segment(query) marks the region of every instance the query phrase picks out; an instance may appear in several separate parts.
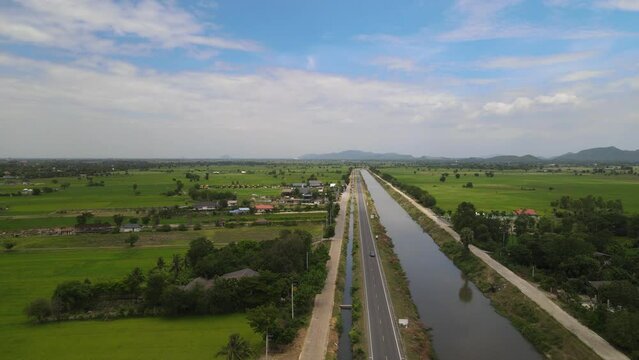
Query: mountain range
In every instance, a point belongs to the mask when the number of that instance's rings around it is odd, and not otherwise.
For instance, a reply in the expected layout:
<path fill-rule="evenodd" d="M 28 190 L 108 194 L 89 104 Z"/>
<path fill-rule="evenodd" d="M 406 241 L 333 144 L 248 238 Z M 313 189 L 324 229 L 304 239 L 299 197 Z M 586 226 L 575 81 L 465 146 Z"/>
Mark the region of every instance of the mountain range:
<path fill-rule="evenodd" d="M 379 153 L 354 150 L 322 154 L 307 154 L 300 157 L 303 160 L 351 160 L 360 161 L 367 160 L 390 161 L 409 161 L 414 160 L 437 161 L 489 162 L 494 163 L 545 163 L 549 162 L 568 163 L 639 163 L 639 150 L 622 150 L 612 146 L 608 147 L 591 148 L 574 153 L 570 152 L 562 155 L 549 158 L 538 157 L 531 155 L 518 156 L 512 155 L 502 155 L 487 157 L 454 158 L 438 157 L 431 157 L 427 156 L 417 157 L 411 155 L 394 153 Z"/>

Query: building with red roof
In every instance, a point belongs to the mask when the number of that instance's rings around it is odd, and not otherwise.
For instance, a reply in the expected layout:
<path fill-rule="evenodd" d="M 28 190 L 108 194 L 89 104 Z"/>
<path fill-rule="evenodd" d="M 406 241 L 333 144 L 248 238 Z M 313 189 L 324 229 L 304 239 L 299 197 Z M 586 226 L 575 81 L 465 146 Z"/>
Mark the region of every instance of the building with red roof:
<path fill-rule="evenodd" d="M 533 209 L 525 209 L 521 208 L 523 209 L 518 209 L 513 211 L 514 214 L 518 216 L 522 215 L 531 216 L 538 216 L 537 212 Z"/>
<path fill-rule="evenodd" d="M 256 204 L 255 206 L 255 210 L 258 212 L 268 212 L 273 211 L 274 207 L 273 205 L 265 204 Z"/>

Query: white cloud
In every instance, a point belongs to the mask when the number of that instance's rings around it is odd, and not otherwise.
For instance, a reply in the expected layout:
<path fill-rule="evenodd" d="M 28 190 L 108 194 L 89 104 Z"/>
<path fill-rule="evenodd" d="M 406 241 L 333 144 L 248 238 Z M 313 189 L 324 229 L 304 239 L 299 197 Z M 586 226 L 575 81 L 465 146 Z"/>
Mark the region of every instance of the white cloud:
<path fill-rule="evenodd" d="M 255 74 L 231 74 L 207 71 L 169 74 L 145 71 L 125 63 L 99 59 L 90 59 L 70 65 L 31 60 L 0 53 L 0 67 L 13 70 L 0 73 L 0 107 L 7 110 L 0 113 L 0 127 L 12 130 L 0 133 L 0 153 L 7 154 L 19 151 L 55 154 L 60 139 L 93 138 L 98 131 L 111 144 L 100 145 L 100 140 L 88 147 L 106 156 L 111 151 L 125 157 L 131 142 L 139 144 L 136 152 L 127 156 L 177 156 L 188 149 L 190 156 L 207 156 L 201 145 L 218 155 L 231 152 L 248 156 L 270 156 L 291 154 L 291 150 L 327 145 L 325 140 L 330 135 L 332 144 L 342 135 L 332 133 L 340 127 L 347 139 L 354 130 L 364 126 L 378 137 L 398 126 L 426 124 L 443 116 L 461 117 L 464 111 L 461 101 L 452 95 L 406 84 L 368 80 L 359 80 L 338 76 L 283 69 L 273 69 Z M 77 144 L 64 141 L 70 152 L 89 154 Z M 29 133 L 30 150 L 15 134 Z M 210 141 L 196 144 L 188 137 L 206 135 Z M 182 143 L 172 144 L 173 139 L 181 139 Z"/>
<path fill-rule="evenodd" d="M 375 65 L 380 66 L 392 71 L 397 71 L 410 72 L 421 71 L 422 69 L 418 66 L 414 60 L 406 58 L 390 57 L 378 57 L 371 62 Z"/>
<path fill-rule="evenodd" d="M 490 113 L 500 115 L 506 115 L 512 113 L 526 110 L 543 105 L 563 105 L 570 104 L 574 105 L 579 103 L 579 99 L 575 94 L 560 93 L 552 95 L 541 95 L 533 98 L 525 97 L 519 97 L 510 103 L 498 102 L 492 102 L 486 103 L 483 107 L 483 109 L 486 113 Z"/>
<path fill-rule="evenodd" d="M 574 82 L 587 80 L 604 77 L 609 72 L 605 71 L 583 70 L 581 71 L 577 71 L 569 73 L 561 77 L 558 81 L 561 82 Z"/>
<path fill-rule="evenodd" d="M 639 11 L 639 0 L 605 0 L 603 1 L 599 1 L 598 4 L 601 7 L 612 9 L 627 11 Z"/>
<path fill-rule="evenodd" d="M 545 56 L 521 57 L 499 57 L 484 61 L 480 65 L 485 68 L 498 69 L 510 69 L 525 68 L 552 65 L 579 61 L 595 56 L 594 52 L 582 51 L 584 52 L 577 52 L 557 54 Z"/>
<path fill-rule="evenodd" d="M 246 51 L 260 51 L 260 46 L 252 41 L 207 35 L 208 28 L 198 22 L 193 15 L 169 3 L 161 3 L 154 0 L 145 0 L 138 2 L 116 2 L 112 0 L 88 1 L 60 0 L 41 1 L 35 0 L 22 0 L 15 6 L 8 7 L 0 13 L 0 37 L 13 41 L 72 50 L 99 53 L 146 51 L 152 48 L 173 48 L 196 47 Z"/>

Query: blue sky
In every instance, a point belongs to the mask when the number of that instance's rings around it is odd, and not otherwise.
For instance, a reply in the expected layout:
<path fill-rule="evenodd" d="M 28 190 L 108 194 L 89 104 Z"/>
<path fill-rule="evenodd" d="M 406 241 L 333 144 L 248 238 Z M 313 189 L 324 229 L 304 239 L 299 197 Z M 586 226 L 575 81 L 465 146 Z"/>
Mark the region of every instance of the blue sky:
<path fill-rule="evenodd" d="M 496 154 L 532 154 L 548 156 L 590 147 L 614 145 L 629 149 L 637 148 L 635 135 L 639 129 L 639 0 L 544 0 L 344 2 L 340 1 L 132 1 L 11 0 L 0 3 L 0 107 L 0 157 L 217 157 L 226 154 L 239 157 L 293 157 L 306 153 L 357 149 L 437 156 L 478 156 Z"/>

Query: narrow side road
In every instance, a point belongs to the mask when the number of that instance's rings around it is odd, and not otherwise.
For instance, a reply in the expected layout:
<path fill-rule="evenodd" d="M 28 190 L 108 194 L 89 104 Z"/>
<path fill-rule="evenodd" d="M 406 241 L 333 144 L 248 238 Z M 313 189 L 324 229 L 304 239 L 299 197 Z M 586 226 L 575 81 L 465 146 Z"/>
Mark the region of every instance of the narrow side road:
<path fill-rule="evenodd" d="M 301 360 L 312 360 L 325 359 L 327 350 L 330 328 L 330 323 L 332 316 L 338 270 L 341 253 L 344 230 L 348 210 L 347 206 L 351 191 L 350 184 L 340 197 L 340 212 L 336 220 L 335 235 L 332 240 L 329 252 L 330 258 L 328 262 L 328 274 L 326 279 L 324 288 L 321 293 L 316 296 L 310 324 L 307 331 L 299 358 Z"/>
<path fill-rule="evenodd" d="M 361 175 L 356 176 L 359 219 L 359 232 L 361 247 L 361 259 L 364 283 L 365 299 L 369 337 L 369 355 L 372 359 L 395 360 L 403 359 L 400 335 L 396 319 L 393 312 L 389 293 L 387 289 L 386 281 L 378 255 L 369 220 L 369 215 L 363 193 Z"/>
<path fill-rule="evenodd" d="M 582 324 L 547 297 L 545 293 L 495 260 L 482 250 L 470 244 L 471 252 L 513 285 L 577 337 L 597 354 L 604 359 L 609 360 L 630 360 L 627 356 L 613 347 L 613 346 L 593 331 Z M 431 210 L 426 208 L 392 185 L 375 174 L 371 174 L 376 177 L 378 181 L 383 182 L 405 198 L 420 211 L 436 223 L 458 241 L 461 241 L 459 236 L 448 224 L 443 221 Z"/>

